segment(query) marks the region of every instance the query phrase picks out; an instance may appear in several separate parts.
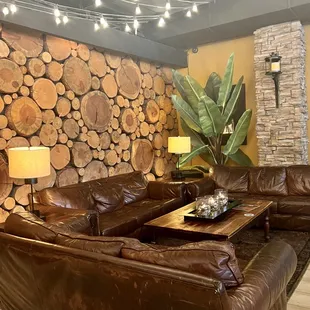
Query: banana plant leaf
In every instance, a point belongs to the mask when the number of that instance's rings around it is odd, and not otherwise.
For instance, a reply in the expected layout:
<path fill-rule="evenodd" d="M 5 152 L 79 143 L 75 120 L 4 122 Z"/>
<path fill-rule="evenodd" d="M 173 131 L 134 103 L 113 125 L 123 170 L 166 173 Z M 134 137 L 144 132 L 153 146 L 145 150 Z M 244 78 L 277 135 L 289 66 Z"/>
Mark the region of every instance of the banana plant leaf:
<path fill-rule="evenodd" d="M 235 162 L 241 166 L 253 166 L 253 164 L 250 158 L 240 149 L 234 154 L 229 154 L 228 157 Z"/>
<path fill-rule="evenodd" d="M 206 137 L 211 137 L 220 134 L 223 130 L 225 125 L 223 121 L 223 118 L 219 109 L 215 102 L 210 98 L 206 96 L 202 98 L 202 99 L 199 103 L 199 117 L 200 125 L 202 129 L 203 133 Z"/>
<path fill-rule="evenodd" d="M 205 145 L 194 149 L 191 153 L 187 154 L 184 154 L 180 159 L 180 166 L 184 166 L 186 163 L 202 153 L 206 152 L 213 153 L 208 145 Z"/>
<path fill-rule="evenodd" d="M 231 93 L 232 84 L 232 80 L 234 69 L 234 54 L 231 54 L 230 58 L 229 58 L 224 76 L 219 91 L 218 105 L 222 107 L 224 111 L 227 102 Z"/>
<path fill-rule="evenodd" d="M 225 126 L 229 125 L 235 111 L 235 108 L 239 98 L 242 87 L 243 79 L 243 75 L 239 80 L 228 102 L 224 112 L 224 118 Z"/>
<path fill-rule="evenodd" d="M 238 150 L 243 142 L 247 134 L 251 119 L 252 114 L 252 110 L 248 110 L 243 113 L 243 114 L 239 120 L 234 132 L 233 132 L 229 138 L 227 143 L 224 147 L 222 153 L 228 156 L 230 154 L 235 154 Z"/>
<path fill-rule="evenodd" d="M 179 93 L 183 99 L 183 100 L 187 101 L 187 99 L 184 87 L 183 88 L 184 80 L 184 76 L 177 71 L 176 70 L 172 70 L 173 74 L 173 81 Z"/>
<path fill-rule="evenodd" d="M 181 170 L 198 170 L 204 173 L 208 173 L 209 172 L 209 168 L 205 166 L 199 165 L 195 165 L 193 166 L 185 166 L 180 169 Z"/>
<path fill-rule="evenodd" d="M 187 75 L 184 79 L 184 84 L 183 84 L 185 91 L 187 99 L 187 101 L 195 112 L 197 115 L 198 113 L 198 109 L 199 101 L 201 101 L 205 96 L 206 98 L 206 94 L 204 90 L 196 80 L 191 77 Z"/>
<path fill-rule="evenodd" d="M 190 128 L 182 118 L 181 121 L 181 126 L 184 132 L 185 136 L 189 136 L 191 139 L 191 144 L 195 147 L 199 147 L 205 145 L 205 144 L 200 135 L 195 131 Z"/>
<path fill-rule="evenodd" d="M 218 164 L 215 160 L 213 155 L 209 152 L 205 152 L 207 153 L 203 153 L 199 155 L 202 159 L 210 165 L 212 166 Z"/>
<path fill-rule="evenodd" d="M 190 105 L 180 97 L 176 95 L 172 95 L 172 100 L 174 104 L 175 107 L 179 113 L 182 119 L 186 122 L 189 127 L 199 133 L 203 132 L 200 126 L 199 119 L 198 115 L 194 112 Z"/>
<path fill-rule="evenodd" d="M 207 96 L 217 103 L 219 95 L 219 90 L 222 82 L 221 78 L 217 73 L 213 72 L 209 77 L 209 78 L 204 89 Z"/>

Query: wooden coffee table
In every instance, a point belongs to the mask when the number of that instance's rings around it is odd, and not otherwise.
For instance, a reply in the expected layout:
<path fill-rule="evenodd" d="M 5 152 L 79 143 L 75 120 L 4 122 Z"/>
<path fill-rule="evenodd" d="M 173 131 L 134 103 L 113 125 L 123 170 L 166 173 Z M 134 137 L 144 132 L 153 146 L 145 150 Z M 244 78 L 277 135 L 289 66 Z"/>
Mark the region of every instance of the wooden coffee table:
<path fill-rule="evenodd" d="M 230 239 L 243 230 L 247 229 L 255 224 L 260 217 L 264 216 L 264 230 L 266 242 L 270 240 L 269 231 L 269 208 L 273 201 L 253 200 L 242 200 L 242 205 L 228 211 L 224 214 L 214 220 L 184 220 L 184 216 L 195 209 L 195 202 L 192 203 L 172 212 L 162 216 L 144 224 L 147 230 L 153 234 L 153 237 L 161 236 L 165 236 L 190 240 L 200 240 L 213 239 L 228 240 Z"/>

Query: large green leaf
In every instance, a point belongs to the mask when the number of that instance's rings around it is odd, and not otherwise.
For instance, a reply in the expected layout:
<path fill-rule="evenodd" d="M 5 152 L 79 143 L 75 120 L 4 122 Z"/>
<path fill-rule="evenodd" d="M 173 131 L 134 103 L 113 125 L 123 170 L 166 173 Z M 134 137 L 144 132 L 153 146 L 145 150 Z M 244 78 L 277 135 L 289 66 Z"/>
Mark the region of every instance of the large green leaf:
<path fill-rule="evenodd" d="M 232 84 L 232 80 L 234 69 L 234 54 L 231 54 L 230 58 L 229 58 L 224 76 L 223 80 L 221 84 L 219 92 L 218 105 L 222 106 L 223 108 L 224 109 L 231 93 Z"/>
<path fill-rule="evenodd" d="M 213 152 L 209 149 L 211 148 L 207 145 L 205 145 L 194 149 L 191 153 L 187 154 L 184 154 L 180 159 L 180 166 L 184 166 L 186 163 L 202 153 L 207 152 Z"/>
<path fill-rule="evenodd" d="M 216 162 L 214 157 L 211 152 L 208 152 L 200 154 L 200 157 L 206 162 L 210 165 L 212 166 L 217 164 L 217 162 Z"/>
<path fill-rule="evenodd" d="M 242 88 L 243 80 L 243 75 L 239 80 L 228 102 L 224 112 L 224 118 L 225 126 L 229 125 L 235 111 L 236 105 L 238 101 L 240 93 Z"/>
<path fill-rule="evenodd" d="M 190 105 L 180 97 L 176 95 L 172 95 L 172 100 L 176 109 L 179 113 L 182 119 L 186 122 L 189 127 L 197 132 L 202 132 L 202 130 L 200 126 L 199 119 L 198 115 L 194 112 Z"/>
<path fill-rule="evenodd" d="M 187 101 L 187 99 L 184 87 L 184 76 L 177 71 L 172 69 L 173 75 L 173 81 L 179 93 L 183 99 L 183 100 Z"/>
<path fill-rule="evenodd" d="M 252 110 L 248 110 L 243 113 L 243 114 L 239 120 L 234 132 L 231 135 L 228 140 L 228 141 L 223 150 L 223 153 L 226 155 L 235 154 L 238 150 L 246 137 L 250 123 L 252 114 Z"/>
<path fill-rule="evenodd" d="M 206 137 L 211 137 L 216 135 L 222 133 L 224 126 L 223 118 L 219 109 L 215 102 L 210 98 L 206 96 L 202 98 L 202 99 L 199 103 L 199 117 L 200 125 L 202 129 L 203 133 Z"/>
<path fill-rule="evenodd" d="M 231 159 L 235 162 L 241 166 L 253 166 L 253 164 L 250 158 L 240 149 L 234 154 L 230 154 L 228 155 L 230 159 Z"/>
<path fill-rule="evenodd" d="M 200 135 L 200 134 L 190 128 L 182 118 L 181 121 L 181 126 L 184 132 L 185 136 L 189 136 L 191 139 L 191 144 L 195 147 L 199 147 L 205 145 L 205 144 Z"/>
<path fill-rule="evenodd" d="M 195 112 L 198 114 L 198 109 L 199 101 L 201 101 L 205 96 L 206 98 L 206 94 L 204 90 L 196 80 L 191 77 L 187 75 L 184 79 L 184 87 L 187 99 L 187 101 Z"/>
<path fill-rule="evenodd" d="M 222 82 L 221 78 L 217 73 L 213 72 L 209 77 L 204 90 L 208 97 L 210 97 L 213 101 L 217 103 L 219 95 L 219 90 Z"/>

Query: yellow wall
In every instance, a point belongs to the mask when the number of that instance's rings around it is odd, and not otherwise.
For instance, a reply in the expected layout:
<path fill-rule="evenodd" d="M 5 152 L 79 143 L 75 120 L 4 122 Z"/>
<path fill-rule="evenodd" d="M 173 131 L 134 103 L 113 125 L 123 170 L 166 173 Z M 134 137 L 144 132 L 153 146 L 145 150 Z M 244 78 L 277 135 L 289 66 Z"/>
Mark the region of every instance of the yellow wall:
<path fill-rule="evenodd" d="M 227 61 L 231 53 L 235 53 L 235 60 L 234 83 L 237 83 L 238 80 L 243 74 L 246 87 L 246 108 L 254 110 L 248 136 L 248 145 L 242 146 L 242 150 L 250 157 L 255 165 L 258 165 L 257 142 L 255 130 L 256 122 L 255 86 L 254 63 L 254 36 L 251 36 L 242 38 L 203 46 L 199 47 L 198 53 L 195 54 L 190 51 L 188 57 L 188 73 L 204 86 L 209 76 L 212 72 L 216 72 L 222 76 L 226 67 Z M 191 164 L 206 164 L 200 157 L 195 158 Z"/>

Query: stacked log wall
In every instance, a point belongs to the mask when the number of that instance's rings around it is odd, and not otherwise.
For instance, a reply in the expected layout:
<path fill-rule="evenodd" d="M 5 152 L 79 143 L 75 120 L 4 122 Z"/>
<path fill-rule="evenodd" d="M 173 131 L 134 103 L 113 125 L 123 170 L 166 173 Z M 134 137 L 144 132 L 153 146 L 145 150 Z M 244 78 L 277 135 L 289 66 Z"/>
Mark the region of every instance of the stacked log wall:
<path fill-rule="evenodd" d="M 45 178 L 40 178 L 34 189 L 38 191 L 47 187 L 68 185 L 137 170 L 141 170 L 150 181 L 162 177 L 174 169 L 177 158 L 167 152 L 168 136 L 178 136 L 177 114 L 171 102 L 171 96 L 175 91 L 172 81 L 172 73 L 170 68 L 122 55 L 118 55 L 86 45 L 33 31 L 1 25 L 0 52 L 0 162 L 0 222 L 3 222 L 10 212 L 15 212 L 28 205 L 29 186 L 22 180 L 11 180 L 8 175 L 7 152 L 8 148 L 20 146 L 45 146 L 51 149 L 51 175 Z"/>

